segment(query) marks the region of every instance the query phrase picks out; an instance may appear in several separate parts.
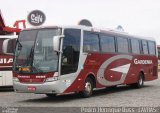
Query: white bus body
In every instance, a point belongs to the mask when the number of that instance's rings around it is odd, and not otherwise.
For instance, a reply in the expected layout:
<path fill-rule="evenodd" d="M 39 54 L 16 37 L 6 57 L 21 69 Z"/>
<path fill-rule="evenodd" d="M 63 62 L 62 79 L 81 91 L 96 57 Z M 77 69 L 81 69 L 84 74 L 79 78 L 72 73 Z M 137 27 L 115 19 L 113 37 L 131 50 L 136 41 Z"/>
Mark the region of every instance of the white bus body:
<path fill-rule="evenodd" d="M 14 50 L 16 38 L 19 36 L 15 35 L 0 35 L 0 87 L 5 86 L 12 86 L 13 84 L 12 69 L 13 55 L 5 54 L 3 53 L 3 49 L 5 49 L 7 48 L 3 48 L 4 43 L 5 45 L 6 40 L 10 39 L 14 39 L 10 41 L 13 41 L 8 45 L 7 49 L 10 49 L 11 49 L 12 53 Z"/>

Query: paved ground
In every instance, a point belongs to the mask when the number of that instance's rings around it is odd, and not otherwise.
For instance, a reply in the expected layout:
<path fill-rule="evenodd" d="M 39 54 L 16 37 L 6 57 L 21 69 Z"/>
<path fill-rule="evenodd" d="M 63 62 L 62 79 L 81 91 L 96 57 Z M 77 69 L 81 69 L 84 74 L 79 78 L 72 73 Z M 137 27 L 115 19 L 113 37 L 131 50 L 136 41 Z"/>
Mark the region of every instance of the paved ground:
<path fill-rule="evenodd" d="M 80 96 L 76 95 L 71 95 L 59 96 L 56 98 L 47 98 L 45 95 L 41 94 L 36 94 L 20 93 L 16 93 L 11 90 L 7 89 L 1 89 L 0 92 L 0 106 L 6 106 L 25 107 L 74 107 L 72 106 L 77 107 L 102 106 L 108 107 L 110 106 L 114 107 L 125 106 L 138 106 L 153 106 L 155 107 L 160 106 L 160 79 L 157 80 L 149 82 L 145 82 L 145 86 L 143 88 L 139 89 L 134 89 L 127 86 L 122 86 L 115 89 L 105 89 L 99 90 L 94 92 L 93 96 L 89 98 L 81 98 Z"/>
<path fill-rule="evenodd" d="M 0 91 L 0 106 L 4 107 L 8 106 L 13 107 L 134 107 L 145 106 L 156 107 L 160 107 L 160 79 L 157 79 L 157 80 L 149 82 L 145 82 L 145 86 L 143 88 L 139 89 L 134 89 L 127 86 L 121 86 L 115 89 L 102 89 L 94 92 L 93 96 L 89 98 L 82 98 L 78 95 L 71 95 L 59 96 L 55 98 L 47 98 L 45 95 L 41 94 L 34 94 L 20 93 L 16 93 L 11 90 L 13 89 L 8 89 L 1 88 Z M 44 110 L 39 110 L 39 112 L 38 113 L 41 111 L 45 112 L 46 108 L 42 109 Z"/>

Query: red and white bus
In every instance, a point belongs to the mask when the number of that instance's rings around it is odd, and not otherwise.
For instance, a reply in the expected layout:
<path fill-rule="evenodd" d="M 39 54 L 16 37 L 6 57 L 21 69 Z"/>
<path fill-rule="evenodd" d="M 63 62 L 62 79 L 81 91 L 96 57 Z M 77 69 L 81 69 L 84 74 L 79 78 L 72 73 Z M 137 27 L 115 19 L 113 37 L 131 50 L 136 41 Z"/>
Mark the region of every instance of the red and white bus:
<path fill-rule="evenodd" d="M 68 93 L 79 92 L 85 97 L 91 96 L 94 88 L 100 88 L 120 85 L 125 84 L 141 88 L 144 81 L 149 81 L 154 80 L 158 78 L 157 67 L 158 63 L 157 56 L 156 43 L 154 39 L 150 38 L 146 38 L 137 36 L 133 36 L 123 32 L 111 30 L 104 30 L 91 27 L 82 26 L 56 26 L 22 30 L 17 41 L 14 60 L 13 67 L 13 74 L 14 88 L 16 92 L 25 92 L 30 93 L 45 94 L 48 96 L 52 96 L 56 94 L 63 94 Z"/>
<path fill-rule="evenodd" d="M 8 49 L 9 54 L 10 53 L 13 53 L 14 51 L 14 50 L 16 39 L 19 36 L 15 35 L 0 35 L 0 87 L 5 86 L 12 86 L 13 84 L 12 70 L 13 56 L 13 55 L 4 54 L 3 51 L 3 49 Z M 3 44 L 8 45 L 8 47 L 6 46 L 8 48 L 3 48 Z"/>

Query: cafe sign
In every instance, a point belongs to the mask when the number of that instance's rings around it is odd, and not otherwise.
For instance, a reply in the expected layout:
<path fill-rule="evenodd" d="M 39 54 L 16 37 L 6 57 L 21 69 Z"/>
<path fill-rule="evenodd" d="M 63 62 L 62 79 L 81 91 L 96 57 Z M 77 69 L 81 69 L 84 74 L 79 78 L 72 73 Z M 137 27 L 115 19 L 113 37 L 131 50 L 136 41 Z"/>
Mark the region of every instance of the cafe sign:
<path fill-rule="evenodd" d="M 33 26 L 39 26 L 43 24 L 45 22 L 46 18 L 45 14 L 41 11 L 39 10 L 35 10 L 31 11 L 28 15 L 27 19 L 29 24 L 31 24 Z"/>

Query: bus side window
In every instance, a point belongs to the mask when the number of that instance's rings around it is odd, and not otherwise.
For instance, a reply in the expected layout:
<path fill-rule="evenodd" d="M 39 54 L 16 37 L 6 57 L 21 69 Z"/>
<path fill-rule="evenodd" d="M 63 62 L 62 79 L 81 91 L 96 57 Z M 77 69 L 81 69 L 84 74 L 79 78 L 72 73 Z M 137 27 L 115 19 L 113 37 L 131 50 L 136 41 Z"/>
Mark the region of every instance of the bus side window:
<path fill-rule="evenodd" d="M 8 49 L 7 47 L 8 51 L 7 49 L 8 53 L 14 53 L 15 49 L 16 41 L 16 39 L 12 39 L 10 41 L 9 39 L 8 45 Z"/>
<path fill-rule="evenodd" d="M 138 39 L 131 39 L 131 43 L 132 53 L 139 54 L 140 54 L 140 44 Z"/>
<path fill-rule="evenodd" d="M 115 42 L 114 37 L 105 35 L 101 35 L 100 39 L 101 49 L 102 47 L 102 52 L 115 52 Z"/>
<path fill-rule="evenodd" d="M 121 37 L 117 37 L 117 48 L 119 53 L 129 53 L 129 48 L 128 39 L 126 38 Z"/>
<path fill-rule="evenodd" d="M 155 43 L 151 41 L 148 41 L 149 51 L 150 55 L 155 55 L 156 53 L 155 48 L 156 50 Z"/>
<path fill-rule="evenodd" d="M 148 45 L 146 40 L 142 40 L 142 44 L 143 54 L 148 54 Z"/>
<path fill-rule="evenodd" d="M 3 44 L 3 41 L 7 38 L 1 38 L 0 41 L 0 54 L 3 54 L 2 48 Z"/>
<path fill-rule="evenodd" d="M 93 34 L 92 32 L 85 31 L 84 33 L 83 46 L 83 51 L 86 52 L 99 52 L 100 51 L 99 40 L 99 39 L 97 34 Z"/>

